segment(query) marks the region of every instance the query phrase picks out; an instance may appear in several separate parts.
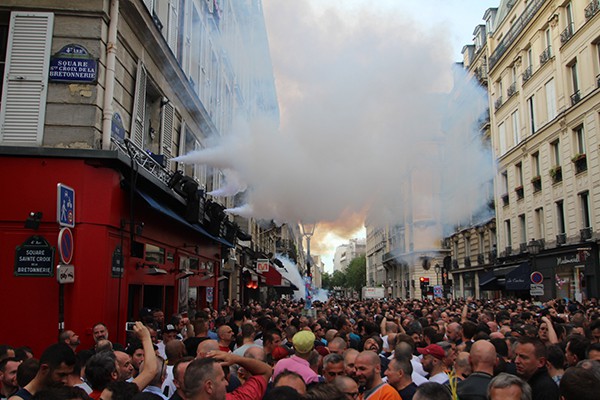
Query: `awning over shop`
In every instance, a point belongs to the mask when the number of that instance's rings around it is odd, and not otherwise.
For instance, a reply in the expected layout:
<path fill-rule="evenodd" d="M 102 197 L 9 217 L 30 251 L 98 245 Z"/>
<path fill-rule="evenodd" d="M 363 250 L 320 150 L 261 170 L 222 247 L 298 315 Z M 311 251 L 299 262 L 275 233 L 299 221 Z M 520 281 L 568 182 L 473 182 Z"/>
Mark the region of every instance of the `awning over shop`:
<path fill-rule="evenodd" d="M 479 274 L 479 283 L 480 287 L 482 287 L 494 282 L 497 280 L 497 277 L 495 276 L 493 271 L 480 271 Z"/>
<path fill-rule="evenodd" d="M 528 262 L 522 262 L 518 267 L 506 274 L 506 290 L 521 291 L 530 289 L 530 266 Z"/>
<path fill-rule="evenodd" d="M 198 224 L 193 224 L 187 221 L 173 210 L 166 206 L 160 203 L 147 193 L 139 189 L 136 189 L 136 192 L 150 207 L 166 216 L 200 233 L 205 236 L 214 240 L 228 247 L 235 247 L 231 243 L 222 238 L 214 236 L 207 232 L 203 227 Z"/>

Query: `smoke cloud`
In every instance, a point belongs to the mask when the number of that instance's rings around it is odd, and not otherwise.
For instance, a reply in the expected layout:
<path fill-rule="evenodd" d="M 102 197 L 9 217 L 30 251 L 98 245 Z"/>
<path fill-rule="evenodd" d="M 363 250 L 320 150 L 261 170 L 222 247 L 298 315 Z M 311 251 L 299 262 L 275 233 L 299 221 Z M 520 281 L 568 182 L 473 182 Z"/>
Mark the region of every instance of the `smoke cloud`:
<path fill-rule="evenodd" d="M 405 218 L 409 201 L 414 218 L 440 218 L 448 226 L 470 219 L 473 209 L 486 203 L 489 191 L 485 184 L 492 178 L 491 158 L 483 147 L 478 132 L 479 120 L 488 105 L 484 91 L 453 68 L 449 32 L 442 27 L 427 29 L 399 12 L 378 13 L 374 3 L 367 9 L 356 8 L 350 15 L 331 10 L 317 13 L 306 0 L 282 1 L 263 1 L 281 114 L 280 125 L 266 117 L 247 121 L 241 120 L 211 148 L 181 157 L 182 162 L 206 163 L 225 170 L 226 186 L 217 191 L 228 195 L 245 189 L 247 205 L 231 211 L 244 215 L 290 223 L 301 221 L 320 222 L 312 243 L 317 253 L 320 249 L 320 232 L 331 230 L 340 235 L 351 235 L 363 226 L 365 219 L 375 223 L 394 223 Z"/>

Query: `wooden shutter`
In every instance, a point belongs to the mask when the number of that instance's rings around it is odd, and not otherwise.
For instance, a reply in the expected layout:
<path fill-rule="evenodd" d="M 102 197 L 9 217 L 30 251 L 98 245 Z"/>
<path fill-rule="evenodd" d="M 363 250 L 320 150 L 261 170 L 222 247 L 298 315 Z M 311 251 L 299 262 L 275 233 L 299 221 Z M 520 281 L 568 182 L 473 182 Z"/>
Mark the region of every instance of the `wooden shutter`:
<path fill-rule="evenodd" d="M 141 60 L 139 60 L 137 68 L 136 83 L 134 96 L 134 101 L 132 113 L 131 138 L 135 144 L 142 148 L 144 144 L 145 120 L 146 98 L 147 73 Z"/>
<path fill-rule="evenodd" d="M 169 102 L 164 105 L 162 109 L 161 122 L 161 148 L 162 154 L 166 156 L 167 160 L 173 157 L 172 149 L 173 143 L 173 136 L 175 113 L 175 107 Z"/>
<path fill-rule="evenodd" d="M 13 12 L 11 16 L 7 49 L 6 63 L 0 115 L 0 143 L 15 145 L 38 146 L 42 145 L 45 116 L 48 74 L 54 15 L 50 13 L 37 13 Z"/>
<path fill-rule="evenodd" d="M 167 37 L 167 42 L 172 51 L 175 56 L 177 56 L 177 49 L 179 29 L 179 0 L 169 0 L 168 24 Z"/>

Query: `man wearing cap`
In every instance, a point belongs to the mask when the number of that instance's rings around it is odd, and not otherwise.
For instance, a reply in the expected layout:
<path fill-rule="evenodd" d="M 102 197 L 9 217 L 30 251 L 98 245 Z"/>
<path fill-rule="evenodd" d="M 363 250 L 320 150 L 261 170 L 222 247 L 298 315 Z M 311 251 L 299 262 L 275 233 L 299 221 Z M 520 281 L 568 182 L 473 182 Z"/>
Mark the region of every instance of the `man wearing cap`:
<path fill-rule="evenodd" d="M 177 336 L 178 332 L 177 328 L 171 324 L 167 324 L 164 329 L 162 333 L 162 341 L 158 342 L 157 347 L 158 354 L 164 359 L 168 358 L 166 357 L 165 347 L 168 342 L 172 340 L 177 340 Z"/>
<path fill-rule="evenodd" d="M 429 373 L 429 381 L 442 384 L 446 384 L 449 379 L 448 375 L 444 371 L 444 366 L 443 359 L 445 358 L 446 354 L 442 347 L 436 344 L 431 344 L 424 348 L 419 347 L 417 350 L 423 356 L 421 362 L 424 370 Z"/>
<path fill-rule="evenodd" d="M 310 367 L 308 359 L 314 347 L 315 336 L 311 331 L 303 330 L 293 335 L 293 344 L 295 351 L 295 355 L 278 361 L 275 366 L 273 376 L 275 377 L 285 370 L 287 370 L 298 373 L 304 380 L 307 385 L 315 382 L 319 382 L 319 377 Z"/>

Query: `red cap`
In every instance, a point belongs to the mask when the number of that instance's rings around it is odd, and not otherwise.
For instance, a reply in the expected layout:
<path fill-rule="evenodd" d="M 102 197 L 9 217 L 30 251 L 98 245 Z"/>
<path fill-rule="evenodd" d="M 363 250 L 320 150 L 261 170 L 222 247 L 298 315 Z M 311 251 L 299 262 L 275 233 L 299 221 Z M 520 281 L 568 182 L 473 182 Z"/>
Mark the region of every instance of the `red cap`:
<path fill-rule="evenodd" d="M 277 346 L 279 347 L 274 348 L 271 354 L 274 360 L 278 361 L 289 356 L 289 352 L 286 348 L 282 346 Z"/>
<path fill-rule="evenodd" d="M 442 347 L 436 344 L 431 344 L 424 348 L 417 348 L 417 350 L 420 354 L 427 355 L 431 355 L 441 360 L 445 357 L 445 352 Z"/>

